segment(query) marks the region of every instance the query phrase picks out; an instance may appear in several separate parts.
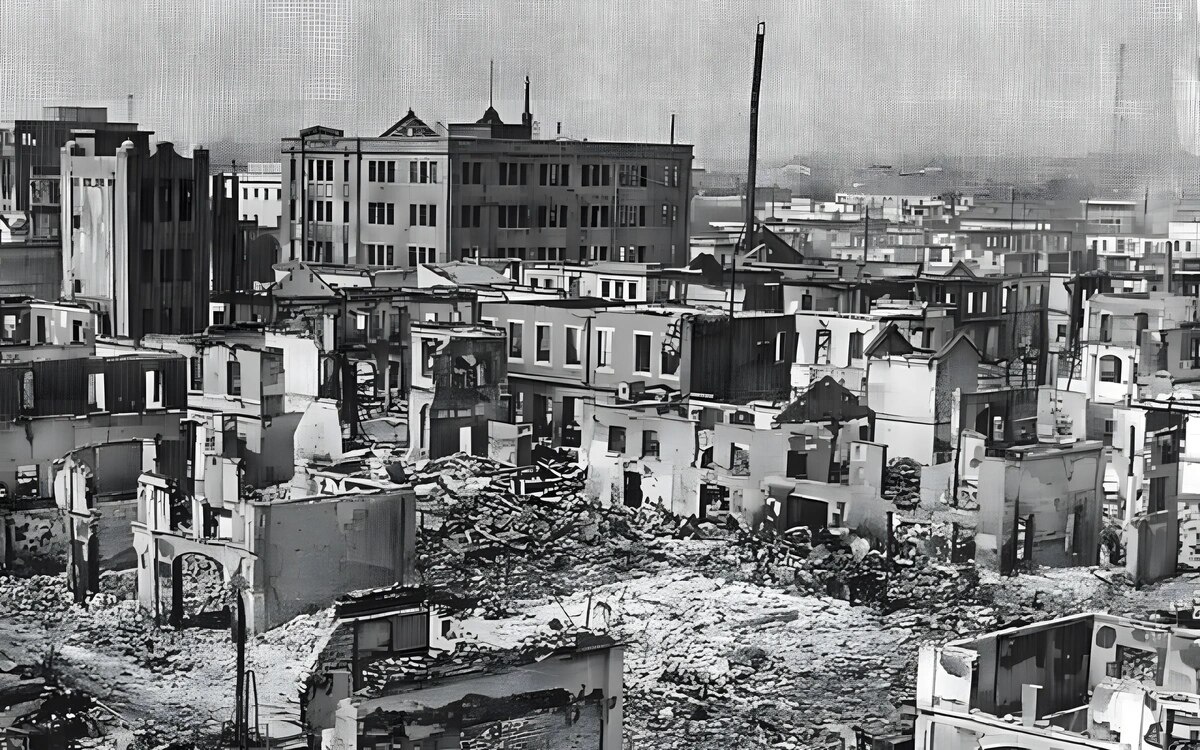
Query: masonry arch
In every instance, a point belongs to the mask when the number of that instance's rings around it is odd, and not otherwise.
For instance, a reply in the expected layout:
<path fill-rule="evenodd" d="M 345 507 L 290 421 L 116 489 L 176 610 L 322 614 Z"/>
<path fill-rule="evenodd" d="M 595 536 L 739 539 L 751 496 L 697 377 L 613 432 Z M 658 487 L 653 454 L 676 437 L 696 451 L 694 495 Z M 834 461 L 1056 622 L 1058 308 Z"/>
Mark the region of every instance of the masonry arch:
<path fill-rule="evenodd" d="M 228 584 L 229 575 L 222 564 L 214 558 L 199 552 L 187 551 L 178 555 L 171 561 L 172 593 L 169 623 L 174 627 L 230 628 L 234 597 Z"/>

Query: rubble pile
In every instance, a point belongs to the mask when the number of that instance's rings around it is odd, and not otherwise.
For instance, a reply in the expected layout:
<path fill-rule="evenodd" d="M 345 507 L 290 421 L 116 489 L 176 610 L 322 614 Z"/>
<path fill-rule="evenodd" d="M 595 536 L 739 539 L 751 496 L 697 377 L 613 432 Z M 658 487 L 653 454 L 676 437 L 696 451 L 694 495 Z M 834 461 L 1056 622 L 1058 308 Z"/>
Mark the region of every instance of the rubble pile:
<path fill-rule="evenodd" d="M 885 469 L 881 494 L 884 500 L 903 510 L 910 510 L 916 507 L 920 501 L 920 483 L 922 467 L 920 463 L 911 458 L 905 457 L 898 457 L 889 461 Z"/>

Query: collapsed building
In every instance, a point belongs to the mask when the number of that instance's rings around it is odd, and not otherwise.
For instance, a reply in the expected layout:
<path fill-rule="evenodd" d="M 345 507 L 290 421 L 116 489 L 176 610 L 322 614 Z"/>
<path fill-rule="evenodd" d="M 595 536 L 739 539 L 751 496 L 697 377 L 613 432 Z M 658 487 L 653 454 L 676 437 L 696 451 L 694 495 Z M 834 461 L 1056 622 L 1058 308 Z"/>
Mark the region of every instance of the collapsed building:
<path fill-rule="evenodd" d="M 212 613 L 208 605 L 225 606 L 224 593 L 239 584 L 245 588 L 247 626 L 254 632 L 263 632 L 310 609 L 325 606 L 344 591 L 415 580 L 415 495 L 410 487 L 380 481 L 378 487 L 341 495 L 307 494 L 283 486 L 264 493 L 238 493 L 221 497 L 208 496 L 205 502 L 185 492 L 177 478 L 148 471 L 139 477 L 138 520 L 133 525 L 134 546 L 137 556 L 137 599 L 161 622 L 177 626 Z M 185 590 L 188 585 L 208 585 L 203 595 Z M 210 576 L 187 575 L 197 568 L 204 569 Z"/>
<path fill-rule="evenodd" d="M 617 750 L 622 747 L 622 646 L 610 637 L 555 622 L 544 632 L 530 632 L 518 639 L 503 631 L 508 622 L 468 621 L 453 602 L 431 600 L 426 589 L 389 587 L 353 593 L 339 599 L 336 609 L 337 623 L 302 694 L 303 721 L 314 747 L 374 748 L 382 744 L 398 750 L 445 747 L 500 748 L 524 747 Z"/>
<path fill-rule="evenodd" d="M 1188 746 L 1200 739 L 1200 675 L 1197 671 L 1198 635 L 1191 625 L 1173 626 L 1096 613 L 1072 616 L 921 649 L 917 678 L 915 746 L 921 750 L 990 747 L 1016 747 L 1044 750 L 1055 748 L 1160 748 Z"/>

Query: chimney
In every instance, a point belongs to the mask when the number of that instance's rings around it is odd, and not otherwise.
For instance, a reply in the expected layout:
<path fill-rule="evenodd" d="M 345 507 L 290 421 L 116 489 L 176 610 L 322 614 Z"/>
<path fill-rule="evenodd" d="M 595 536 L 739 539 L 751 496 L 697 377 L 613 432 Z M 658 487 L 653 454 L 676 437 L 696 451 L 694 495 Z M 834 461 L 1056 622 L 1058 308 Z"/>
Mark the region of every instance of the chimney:
<path fill-rule="evenodd" d="M 529 127 L 532 127 L 532 117 L 530 103 L 530 80 L 529 76 L 525 76 L 525 102 L 524 111 L 522 117 L 522 125 Z"/>

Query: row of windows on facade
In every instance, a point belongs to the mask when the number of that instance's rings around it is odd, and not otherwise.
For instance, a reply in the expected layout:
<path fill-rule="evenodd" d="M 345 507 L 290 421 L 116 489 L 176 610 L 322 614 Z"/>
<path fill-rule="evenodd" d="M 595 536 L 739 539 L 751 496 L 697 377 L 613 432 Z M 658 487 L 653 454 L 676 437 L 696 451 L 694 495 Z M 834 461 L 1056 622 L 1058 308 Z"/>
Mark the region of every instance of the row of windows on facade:
<path fill-rule="evenodd" d="M 396 265 L 395 245 L 375 243 L 365 243 L 357 262 L 371 266 L 390 267 Z M 333 255 L 334 244 L 330 241 L 308 240 L 301 255 L 304 261 L 331 264 L 335 262 Z M 408 266 L 412 267 L 421 264 L 438 262 L 436 247 L 407 245 Z M 342 247 L 343 263 L 351 263 L 349 243 L 343 243 Z"/>
<path fill-rule="evenodd" d="M 248 200 L 252 197 L 255 199 L 260 199 L 260 191 L 262 192 L 261 199 L 268 200 L 272 199 L 271 193 L 274 192 L 274 200 L 282 200 L 282 193 L 281 189 L 263 188 L 254 188 L 242 187 L 242 196 L 243 200 Z"/>
<path fill-rule="evenodd" d="M 989 312 L 989 305 L 990 295 L 988 291 L 969 291 L 965 296 L 967 314 L 985 314 Z M 1001 312 L 1009 312 L 1011 307 L 1016 304 L 1020 286 L 1016 285 L 1001 287 Z M 1028 284 L 1025 288 L 1025 305 L 1036 305 L 1042 303 L 1042 290 L 1040 286 Z M 954 292 L 945 292 L 943 298 L 945 303 L 949 305 L 958 305 L 959 295 Z"/>
<path fill-rule="evenodd" d="M 572 178 L 570 164 L 564 163 L 503 161 L 497 164 L 496 182 L 502 186 L 524 186 L 529 184 L 531 172 L 536 168 L 538 184 L 542 186 L 570 187 Z M 680 184 L 680 165 L 664 165 L 661 180 L 651 177 L 648 164 L 620 163 L 616 166 L 617 182 L 618 187 L 645 188 L 651 183 L 677 188 Z M 583 187 L 604 187 L 612 185 L 613 164 L 586 163 L 579 165 L 579 184 Z M 306 160 L 305 182 L 331 183 L 337 180 L 333 159 L 315 158 Z M 437 162 L 426 160 L 405 160 L 408 165 L 408 183 L 413 184 L 429 184 L 438 182 Z M 397 183 L 397 160 L 369 159 L 367 163 L 367 178 L 369 182 Z M 469 185 L 484 185 L 489 175 L 485 175 L 484 161 L 464 161 L 455 176 L 459 183 Z M 343 159 L 341 180 L 348 184 L 351 180 L 351 159 Z M 293 158 L 290 163 L 291 182 L 298 182 L 298 161 Z"/>
<path fill-rule="evenodd" d="M 188 178 L 179 180 L 160 180 L 156 183 L 152 180 L 143 180 L 141 184 L 139 205 L 141 221 L 149 221 L 169 222 L 177 219 L 182 222 L 193 220 L 193 200 L 194 182 Z"/>
<path fill-rule="evenodd" d="M 396 224 L 395 203 L 369 202 L 368 207 L 367 223 L 371 225 L 391 226 Z M 437 226 L 437 204 L 409 204 L 409 226 L 420 226 L 433 227 Z M 319 223 L 332 223 L 334 219 L 333 200 L 308 200 L 306 204 L 308 220 Z M 350 224 L 350 202 L 343 202 L 342 223 Z M 289 206 L 289 219 L 295 222 L 295 201 L 290 201 Z"/>
<path fill-rule="evenodd" d="M 195 327 L 193 319 L 193 308 L 188 306 L 180 307 L 178 322 L 174 318 L 173 308 L 167 306 L 158 309 L 152 308 L 143 308 L 141 316 L 143 333 L 177 333 L 176 324 L 180 327 L 181 331 L 194 332 Z M 159 325 L 155 325 L 156 317 Z"/>
<path fill-rule="evenodd" d="M 87 385 L 86 404 L 89 411 L 105 411 L 107 407 L 105 380 L 105 373 L 101 372 L 87 373 Z M 144 370 L 145 384 L 145 407 L 149 409 L 162 408 L 164 404 L 164 388 L 163 371 L 156 369 Z M 35 373 L 30 370 L 23 373 L 21 388 L 21 408 L 25 411 L 30 411 L 36 408 L 38 391 L 35 380 Z"/>
<path fill-rule="evenodd" d="M 1150 254 L 1155 252 L 1164 253 L 1169 249 L 1176 252 L 1182 251 L 1186 253 L 1192 252 L 1192 241 L 1158 241 L 1115 238 L 1114 246 L 1117 253 L 1123 253 L 1127 251 L 1131 253 L 1137 253 L 1140 247 L 1145 254 Z M 1109 249 L 1109 239 L 1092 240 L 1091 249 L 1095 252 L 1106 253 Z"/>
<path fill-rule="evenodd" d="M 495 205 L 497 227 L 504 229 L 550 228 L 567 228 L 569 212 L 567 205 L 531 206 L 524 204 Z M 579 228 L 610 228 L 612 214 L 610 205 L 580 205 L 579 210 Z M 647 227 L 648 207 L 644 205 L 618 205 L 616 213 L 618 227 Z M 479 228 L 484 226 L 485 206 L 475 205 L 461 205 L 458 214 L 458 226 L 464 228 Z M 660 226 L 670 226 L 678 221 L 678 206 L 663 203 L 661 207 Z"/>
<path fill-rule="evenodd" d="M 569 214 L 567 205 L 531 206 L 523 204 L 495 205 L 497 226 L 504 229 L 551 228 L 567 228 Z M 612 212 L 609 205 L 585 205 L 579 207 L 579 227 L 584 228 L 610 228 Z M 648 211 L 646 205 L 618 205 L 616 213 L 618 227 L 646 227 Z M 390 202 L 368 202 L 368 225 L 395 225 L 395 204 Z M 409 204 L 409 226 L 437 226 L 437 204 Z M 334 201 L 308 199 L 306 203 L 308 220 L 320 223 L 334 223 Z M 483 226 L 485 205 L 462 205 L 458 213 L 458 226 L 462 228 L 479 228 Z M 674 225 L 678 220 L 678 206 L 663 203 L 660 210 L 660 226 Z M 342 223 L 349 224 L 351 220 L 351 202 L 345 200 L 342 204 Z M 289 220 L 296 221 L 295 201 L 289 201 Z"/>
<path fill-rule="evenodd" d="M 652 353 L 653 335 L 648 333 L 635 333 L 632 340 L 634 373 L 652 375 Z M 563 365 L 570 367 L 582 366 L 581 351 L 582 327 L 564 326 L 562 330 L 563 352 Z M 535 364 L 551 365 L 551 351 L 554 325 L 546 323 L 535 323 L 533 358 Z M 613 329 L 603 329 L 596 330 L 596 367 L 610 369 L 613 365 Z M 521 361 L 524 357 L 524 323 L 520 321 L 508 321 L 508 355 L 510 359 Z M 660 374 L 664 376 L 677 376 L 680 358 L 677 350 L 664 345 L 660 350 Z"/>
<path fill-rule="evenodd" d="M 336 179 L 333 159 L 306 159 L 305 183 L 333 183 Z M 367 163 L 367 181 L 379 183 L 397 183 L 397 161 L 393 160 L 369 159 Z M 414 184 L 430 184 L 438 182 L 438 166 L 436 161 L 424 160 L 408 161 L 408 182 Z M 351 159 L 343 159 L 342 182 L 350 183 L 351 178 Z M 290 164 L 292 184 L 297 182 L 297 161 L 293 158 Z"/>
<path fill-rule="evenodd" d="M 619 246 L 611 251 L 608 245 L 580 245 L 578 256 L 579 260 L 604 261 L 612 260 L 623 262 L 643 263 L 646 259 L 648 250 L 651 246 L 640 245 L 636 246 Z M 566 247 L 516 247 L 497 247 L 491 257 L 530 260 L 561 261 L 566 260 Z M 480 248 L 476 246 L 460 248 L 460 259 L 467 260 L 480 258 Z"/>

